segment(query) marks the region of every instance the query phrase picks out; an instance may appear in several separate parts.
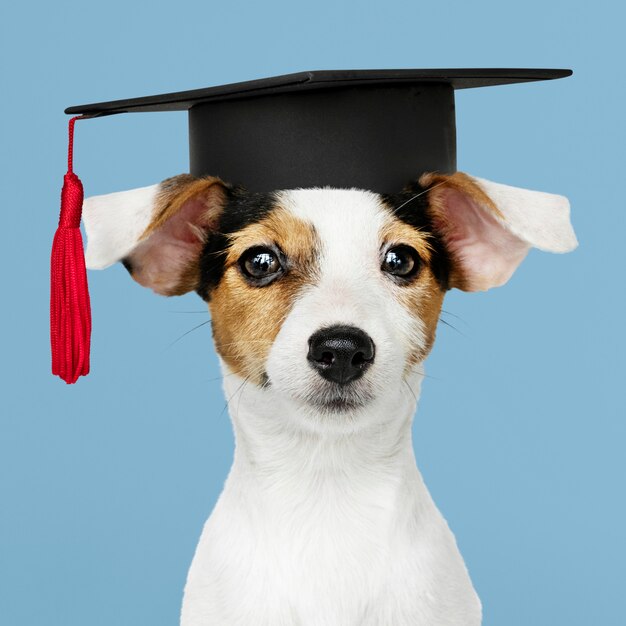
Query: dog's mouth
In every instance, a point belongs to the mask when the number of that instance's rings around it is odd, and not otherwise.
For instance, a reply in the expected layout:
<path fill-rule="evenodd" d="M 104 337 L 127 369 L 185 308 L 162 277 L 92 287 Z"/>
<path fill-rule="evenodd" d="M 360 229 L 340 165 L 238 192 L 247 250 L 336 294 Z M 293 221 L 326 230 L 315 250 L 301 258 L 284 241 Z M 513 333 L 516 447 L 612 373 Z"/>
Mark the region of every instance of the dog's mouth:
<path fill-rule="evenodd" d="M 306 403 L 314 408 L 318 411 L 325 413 L 346 413 L 355 411 L 364 407 L 373 399 L 371 392 L 366 389 L 363 385 L 340 385 L 333 383 L 327 383 L 309 392 L 305 398 Z"/>

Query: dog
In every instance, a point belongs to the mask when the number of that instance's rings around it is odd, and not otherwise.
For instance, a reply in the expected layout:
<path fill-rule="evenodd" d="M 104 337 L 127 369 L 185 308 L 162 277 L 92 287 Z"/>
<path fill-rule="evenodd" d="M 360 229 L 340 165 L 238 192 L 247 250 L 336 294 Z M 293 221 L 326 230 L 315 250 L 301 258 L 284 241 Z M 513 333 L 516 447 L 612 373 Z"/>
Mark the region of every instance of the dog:
<path fill-rule="evenodd" d="M 410 433 L 426 359 L 432 347 L 445 292 L 453 288 L 474 292 L 504 285 L 532 247 L 553 252 L 568 252 L 577 246 L 566 197 L 502 185 L 463 173 L 445 174 L 430 172 L 393 194 L 324 187 L 254 193 L 216 178 L 180 175 L 153 186 L 86 199 L 84 206 L 88 268 L 103 268 L 121 260 L 134 280 L 166 297 L 196 291 L 209 305 L 214 340 L 223 373 L 223 386 L 229 406 L 236 442 L 233 464 L 217 503 L 205 525 L 188 574 L 181 613 L 181 626 L 475 626 L 481 623 L 481 605 L 451 530 L 434 504 L 417 468 Z"/>

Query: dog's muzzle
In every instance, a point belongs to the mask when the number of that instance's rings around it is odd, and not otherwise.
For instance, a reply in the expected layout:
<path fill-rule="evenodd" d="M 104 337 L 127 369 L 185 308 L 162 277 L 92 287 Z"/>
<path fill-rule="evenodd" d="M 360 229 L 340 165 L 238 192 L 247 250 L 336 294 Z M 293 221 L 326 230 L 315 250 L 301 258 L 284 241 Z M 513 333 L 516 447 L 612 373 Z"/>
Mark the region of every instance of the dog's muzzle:
<path fill-rule="evenodd" d="M 362 330 L 352 326 L 336 325 L 318 330 L 309 339 L 309 349 L 307 358 L 312 367 L 325 379 L 338 384 L 344 385 L 358 379 L 374 361 L 375 347 L 371 338 Z"/>

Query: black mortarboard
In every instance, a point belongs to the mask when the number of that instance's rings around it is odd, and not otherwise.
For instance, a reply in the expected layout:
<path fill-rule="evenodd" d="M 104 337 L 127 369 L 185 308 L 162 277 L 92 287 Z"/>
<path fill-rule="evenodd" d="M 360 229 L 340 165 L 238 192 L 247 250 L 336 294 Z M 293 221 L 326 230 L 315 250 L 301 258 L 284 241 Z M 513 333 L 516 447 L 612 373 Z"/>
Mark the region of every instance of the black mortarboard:
<path fill-rule="evenodd" d="M 183 92 L 71 107 L 65 110 L 69 114 L 105 115 L 128 112 L 189 110 L 190 173 L 197 176 L 212 175 L 255 191 L 318 186 L 357 187 L 379 192 L 394 192 L 425 171 L 454 172 L 456 168 L 456 144 L 454 90 L 560 78 L 571 75 L 570 69 L 402 69 L 398 70 L 329 70 L 298 73 Z"/>
<path fill-rule="evenodd" d="M 320 186 L 355 187 L 382 193 L 396 192 L 428 170 L 452 174 L 456 169 L 456 144 L 454 90 L 569 77 L 570 69 L 403 69 L 399 70 L 330 70 L 300 73 L 170 94 L 69 107 L 65 113 L 92 117 L 128 112 L 189 110 L 190 174 L 197 176 L 211 175 L 254 191 Z M 74 118 L 71 119 L 68 167 L 62 194 L 61 215 L 52 250 L 51 333 L 52 371 L 69 383 L 88 373 L 91 320 L 80 225 L 83 191 L 79 180 L 72 171 L 72 143 Z"/>

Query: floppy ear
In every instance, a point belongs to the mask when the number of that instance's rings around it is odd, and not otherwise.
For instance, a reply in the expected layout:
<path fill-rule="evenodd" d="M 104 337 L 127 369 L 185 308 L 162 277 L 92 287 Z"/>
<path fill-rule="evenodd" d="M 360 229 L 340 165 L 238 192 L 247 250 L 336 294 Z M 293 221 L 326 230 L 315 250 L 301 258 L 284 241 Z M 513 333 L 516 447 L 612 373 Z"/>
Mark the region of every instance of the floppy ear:
<path fill-rule="evenodd" d="M 452 259 L 451 286 L 468 291 L 485 290 L 505 284 L 532 247 L 551 252 L 570 252 L 578 245 L 570 220 L 569 201 L 562 196 L 503 185 L 458 172 L 451 175 L 428 173 L 419 178 L 421 187 L 428 190 L 429 209 L 434 227 L 440 234 Z"/>
<path fill-rule="evenodd" d="M 83 218 L 88 241 L 86 252 L 87 268 L 102 269 L 118 261 L 122 262 L 137 282 L 163 295 L 180 295 L 196 288 L 198 283 L 198 262 L 207 233 L 217 227 L 222 209 L 226 201 L 228 188 L 220 179 L 212 177 L 197 178 L 184 174 L 166 180 L 159 184 L 132 190 L 87 198 L 83 206 Z"/>

